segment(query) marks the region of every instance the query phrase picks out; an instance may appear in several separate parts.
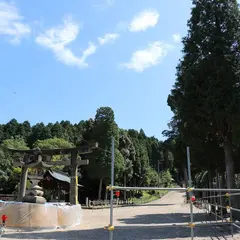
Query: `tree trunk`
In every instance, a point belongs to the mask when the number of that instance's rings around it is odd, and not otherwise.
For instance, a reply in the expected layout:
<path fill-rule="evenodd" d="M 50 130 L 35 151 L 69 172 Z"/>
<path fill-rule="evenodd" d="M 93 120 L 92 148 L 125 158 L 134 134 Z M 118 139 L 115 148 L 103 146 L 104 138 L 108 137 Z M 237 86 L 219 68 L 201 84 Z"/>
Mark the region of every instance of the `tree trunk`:
<path fill-rule="evenodd" d="M 234 161 L 232 153 L 232 150 L 229 143 L 226 140 L 224 143 L 225 160 L 226 167 L 227 183 L 227 188 L 231 189 L 234 188 L 235 184 L 235 182 Z"/>
<path fill-rule="evenodd" d="M 185 187 L 189 186 L 188 181 L 188 176 L 186 167 L 184 167 L 184 177 Z"/>
<path fill-rule="evenodd" d="M 222 174 L 222 188 L 227 188 L 226 181 L 226 174 L 225 170 Z"/>
<path fill-rule="evenodd" d="M 109 199 L 108 198 L 108 190 L 106 188 L 105 193 L 105 200 Z"/>
<path fill-rule="evenodd" d="M 124 187 L 126 187 L 127 180 L 127 176 L 125 172 L 124 174 Z M 127 193 L 125 189 L 124 191 L 124 200 L 126 200 L 126 193 Z"/>
<path fill-rule="evenodd" d="M 136 187 L 137 187 L 136 181 L 136 177 L 134 177 L 133 182 L 133 186 Z"/>
<path fill-rule="evenodd" d="M 179 170 L 177 168 L 176 175 L 176 180 L 178 184 L 180 183 Z"/>
<path fill-rule="evenodd" d="M 226 178 L 227 184 L 227 188 L 230 189 L 234 189 L 235 187 L 235 180 L 234 161 L 231 147 L 229 143 L 230 142 L 225 141 L 224 144 L 225 161 L 226 169 L 226 174 L 227 180 Z M 236 204 L 236 198 L 237 197 L 233 196 L 231 198 L 231 206 L 233 206 L 233 208 Z"/>
<path fill-rule="evenodd" d="M 101 200 L 102 186 L 103 182 L 103 178 L 101 178 L 99 184 L 98 196 L 98 200 Z"/>

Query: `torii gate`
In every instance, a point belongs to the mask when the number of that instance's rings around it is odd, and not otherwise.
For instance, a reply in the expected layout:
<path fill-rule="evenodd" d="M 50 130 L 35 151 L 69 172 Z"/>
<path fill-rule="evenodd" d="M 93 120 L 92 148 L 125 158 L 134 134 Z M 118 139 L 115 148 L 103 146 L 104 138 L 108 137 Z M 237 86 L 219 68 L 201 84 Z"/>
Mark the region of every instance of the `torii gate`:
<path fill-rule="evenodd" d="M 9 148 L 7 149 L 13 153 L 18 153 L 22 156 L 13 162 L 15 166 L 21 166 L 22 168 L 21 176 L 20 181 L 20 189 L 18 195 L 18 201 L 22 201 L 22 199 L 26 193 L 26 189 L 28 173 L 28 168 L 34 168 L 38 167 L 49 168 L 56 165 L 65 166 L 70 166 L 70 203 L 75 206 L 78 202 L 78 166 L 83 165 L 89 165 L 89 160 L 81 160 L 81 155 L 85 155 L 91 153 L 93 149 L 98 147 L 98 143 L 96 143 L 96 146 L 92 147 L 87 146 L 71 148 L 51 149 L 41 149 L 39 148 L 27 150 L 21 150 Z M 56 155 L 60 155 L 63 154 L 70 154 L 70 159 L 61 160 L 57 161 L 52 161 L 52 156 Z"/>

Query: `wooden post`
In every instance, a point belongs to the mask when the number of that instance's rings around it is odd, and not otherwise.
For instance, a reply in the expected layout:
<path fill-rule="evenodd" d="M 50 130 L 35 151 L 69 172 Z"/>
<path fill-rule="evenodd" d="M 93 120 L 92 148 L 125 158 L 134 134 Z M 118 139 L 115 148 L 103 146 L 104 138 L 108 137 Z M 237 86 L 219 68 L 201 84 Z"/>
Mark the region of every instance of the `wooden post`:
<path fill-rule="evenodd" d="M 74 205 L 78 204 L 78 173 L 77 156 L 77 150 L 75 150 L 71 152 L 71 174 L 70 179 L 71 177 L 70 184 L 70 202 L 73 206 Z"/>
<path fill-rule="evenodd" d="M 22 199 L 25 195 L 26 193 L 27 181 L 28 171 L 28 167 L 24 166 L 22 166 L 21 176 L 20 181 L 20 188 L 18 196 L 18 201 L 22 201 Z"/>

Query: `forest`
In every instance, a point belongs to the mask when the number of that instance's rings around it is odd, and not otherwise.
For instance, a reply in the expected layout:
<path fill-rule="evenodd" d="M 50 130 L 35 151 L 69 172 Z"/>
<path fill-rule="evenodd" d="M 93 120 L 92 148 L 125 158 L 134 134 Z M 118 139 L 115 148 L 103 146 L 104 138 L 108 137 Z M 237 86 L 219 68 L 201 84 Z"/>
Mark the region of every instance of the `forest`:
<path fill-rule="evenodd" d="M 88 120 L 83 120 L 76 124 L 72 124 L 68 121 L 64 121 L 46 124 L 38 123 L 32 126 L 27 120 L 20 124 L 15 118 L 5 124 L 0 125 L 0 140 L 1 144 L 0 153 L 0 191 L 5 194 L 15 192 L 18 185 L 21 169 L 13 166 L 14 157 L 6 150 L 7 148 L 26 149 L 38 147 L 42 149 L 65 148 L 77 146 L 91 145 L 98 142 L 99 147 L 90 154 L 85 157 L 90 161 L 89 165 L 79 167 L 79 183 L 84 186 L 84 194 L 81 194 L 81 198 L 88 197 L 92 199 L 100 199 L 105 197 L 105 186 L 110 183 L 111 155 L 111 137 L 113 136 L 115 140 L 115 183 L 122 186 L 159 186 L 157 185 L 168 186 L 171 182 L 171 172 L 174 173 L 172 154 L 167 149 L 164 143 L 153 137 L 147 137 L 142 129 L 139 131 L 132 129 L 126 130 L 120 129 L 115 121 L 114 112 L 110 107 L 102 107 L 97 109 L 95 117 Z M 60 171 L 69 172 L 68 168 L 62 168 L 59 165 Z M 56 161 L 64 156 L 55 156 Z M 161 174 L 157 173 L 161 170 Z"/>

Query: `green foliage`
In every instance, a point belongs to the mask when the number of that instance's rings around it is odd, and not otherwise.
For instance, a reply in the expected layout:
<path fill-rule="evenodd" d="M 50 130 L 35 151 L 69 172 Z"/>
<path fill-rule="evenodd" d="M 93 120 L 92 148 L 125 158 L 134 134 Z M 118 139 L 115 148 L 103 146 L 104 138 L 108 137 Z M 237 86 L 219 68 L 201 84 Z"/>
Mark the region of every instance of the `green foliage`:
<path fill-rule="evenodd" d="M 32 128 L 32 132 L 28 139 L 28 143 L 30 147 L 32 147 L 34 143 L 38 140 L 42 140 L 47 139 L 52 137 L 51 134 L 51 130 L 46 126 L 42 123 L 39 123 L 35 125 Z"/>
<path fill-rule="evenodd" d="M 139 194 L 140 193 L 135 194 L 135 197 L 132 198 L 133 203 L 136 204 L 142 204 L 151 202 L 157 200 L 167 193 L 167 191 L 153 191 L 151 192 L 147 191 L 143 191 Z"/>
<path fill-rule="evenodd" d="M 104 179 L 105 182 L 109 182 L 110 177 L 111 165 L 111 138 L 113 135 L 115 142 L 115 149 L 117 149 L 119 142 L 119 130 L 117 125 L 114 119 L 114 113 L 112 109 L 108 107 L 102 107 L 97 110 L 94 121 L 92 125 L 91 132 L 89 137 L 91 138 L 91 142 L 99 142 L 99 149 L 96 149 L 90 157 L 90 164 L 86 168 L 89 177 L 99 180 Z M 120 153 L 117 152 L 117 156 L 120 166 L 121 164 L 121 158 Z"/>
<path fill-rule="evenodd" d="M 89 159 L 90 164 L 86 166 L 81 166 L 81 173 L 82 177 L 79 181 L 85 186 L 86 195 L 90 194 L 100 198 L 104 195 L 104 186 L 110 184 L 111 172 L 111 156 L 112 136 L 114 137 L 115 167 L 115 183 L 119 185 L 136 186 L 158 186 L 159 182 L 166 185 L 168 180 L 171 182 L 167 177 L 162 178 L 158 173 L 158 162 L 161 158 L 161 153 L 165 151 L 163 169 L 167 171 L 169 158 L 163 143 L 152 137 L 148 138 L 142 129 L 140 131 L 120 129 L 115 121 L 114 113 L 112 109 L 108 107 L 100 107 L 96 112 L 94 119 L 82 120 L 78 123 L 72 124 L 68 121 L 64 121 L 46 124 L 38 123 L 32 127 L 27 121 L 19 123 L 14 119 L 8 123 L 0 125 L 0 140 L 2 144 L 0 150 L 0 190 L 10 193 L 17 190 L 19 181 L 19 174 L 20 168 L 13 168 L 12 161 L 15 156 L 11 156 L 5 149 L 7 147 L 18 149 L 25 149 L 37 147 L 44 149 L 69 148 L 76 146 L 84 146 L 90 144 L 99 143 L 99 148 L 94 150 L 92 153 L 82 157 L 82 159 Z M 64 157 L 70 158 L 70 156 L 53 156 L 53 161 L 59 160 Z M 56 166 L 55 168 L 69 172 L 68 168 L 61 166 Z"/>
<path fill-rule="evenodd" d="M 128 135 L 127 131 L 121 130 L 120 129 L 119 147 L 121 155 L 122 153 L 123 159 L 123 166 L 122 173 L 127 176 L 128 179 L 131 179 L 133 175 L 133 163 L 135 160 L 135 149 L 133 144 L 129 136 Z"/>
<path fill-rule="evenodd" d="M 115 177 L 117 180 L 121 178 L 123 173 L 126 171 L 125 164 L 125 160 L 123 156 L 119 150 L 117 149 L 115 149 L 115 155 L 114 153 L 115 162 L 114 167 L 115 165 L 115 170 L 114 168 L 115 173 Z M 109 179 L 110 181 L 110 178 Z"/>
<path fill-rule="evenodd" d="M 150 187 L 158 186 L 160 182 L 160 180 L 159 182 L 160 178 L 157 172 L 153 169 L 149 167 L 145 170 L 144 178 L 144 182 L 145 182 L 147 186 L 152 186 Z"/>
<path fill-rule="evenodd" d="M 20 138 L 16 138 L 18 139 L 7 139 L 3 141 L 2 146 L 7 148 L 20 149 L 26 150 L 30 148 L 27 146 L 25 141 L 23 140 L 25 139 Z"/>
<path fill-rule="evenodd" d="M 3 193 L 11 193 L 14 191 L 15 187 L 19 182 L 19 176 L 20 178 L 19 169 L 14 167 L 13 166 L 13 157 L 7 150 L 7 148 L 24 149 L 28 149 L 27 145 L 26 144 L 22 138 L 17 138 L 19 139 L 8 139 L 4 140 L 0 146 L 0 192 Z"/>
<path fill-rule="evenodd" d="M 53 149 L 66 148 L 70 148 L 74 147 L 74 145 L 66 140 L 61 138 L 52 138 L 48 139 L 42 140 L 37 140 L 33 145 L 33 147 L 38 147 L 41 149 Z M 70 156 L 56 155 L 52 157 L 52 161 L 56 161 L 61 160 L 65 157 L 70 158 Z M 59 170 L 63 170 L 64 168 L 64 166 L 55 166 L 52 168 Z M 65 171 L 67 171 L 70 169 L 66 168 L 65 167 Z"/>
<path fill-rule="evenodd" d="M 181 166 L 186 159 L 183 158 L 185 151 L 187 145 L 191 147 L 191 153 L 193 161 L 193 171 L 198 172 L 205 168 L 215 172 L 216 168 L 222 165 L 224 156 L 223 148 L 225 152 L 225 160 L 229 187 L 233 186 L 234 178 L 234 155 L 236 152 L 235 148 L 238 144 L 239 129 L 240 109 L 240 57 L 240 14 L 238 5 L 236 0 L 221 0 L 217 1 L 207 0 L 194 0 L 190 19 L 188 22 L 188 34 L 183 40 L 183 56 L 177 67 L 176 81 L 168 98 L 168 103 L 174 114 L 174 116 L 170 124 L 171 132 L 165 132 L 171 140 L 175 139 L 176 143 L 172 142 L 173 152 L 176 160 L 177 155 L 181 156 L 177 164 Z"/>
<path fill-rule="evenodd" d="M 162 186 L 165 187 L 170 187 L 172 182 L 172 176 L 169 170 L 165 170 L 167 171 L 163 171 L 161 175 L 160 181 Z"/>
<path fill-rule="evenodd" d="M 49 149 L 66 148 L 71 148 L 75 146 L 73 144 L 69 142 L 64 139 L 60 138 L 55 138 L 57 137 L 49 139 L 41 140 L 37 140 L 34 144 L 33 146 L 35 147 L 39 147 L 41 149 Z"/>
<path fill-rule="evenodd" d="M 8 123 L 3 126 L 3 135 L 4 137 L 2 138 L 6 139 L 9 139 L 17 136 L 18 134 L 18 123 L 16 119 L 12 119 L 12 120 L 8 122 Z"/>

